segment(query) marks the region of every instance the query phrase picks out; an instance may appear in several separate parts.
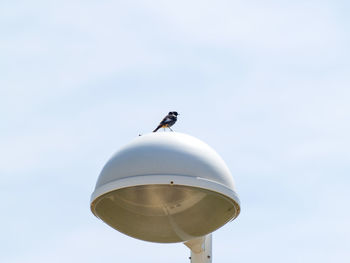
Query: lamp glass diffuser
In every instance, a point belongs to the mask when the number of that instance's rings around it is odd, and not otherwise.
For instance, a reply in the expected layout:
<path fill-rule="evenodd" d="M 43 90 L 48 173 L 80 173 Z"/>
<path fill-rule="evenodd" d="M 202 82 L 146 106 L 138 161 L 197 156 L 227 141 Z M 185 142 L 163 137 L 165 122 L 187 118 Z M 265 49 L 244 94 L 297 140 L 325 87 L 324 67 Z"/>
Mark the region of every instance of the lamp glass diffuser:
<path fill-rule="evenodd" d="M 181 242 L 205 235 L 212 232 L 223 225 L 237 215 L 237 206 L 233 201 L 221 194 L 208 190 L 195 187 L 180 185 L 144 185 L 124 188 L 109 192 L 96 199 L 92 204 L 92 209 L 95 214 L 106 223 L 113 228 L 130 236 L 143 240 L 162 243 Z"/>

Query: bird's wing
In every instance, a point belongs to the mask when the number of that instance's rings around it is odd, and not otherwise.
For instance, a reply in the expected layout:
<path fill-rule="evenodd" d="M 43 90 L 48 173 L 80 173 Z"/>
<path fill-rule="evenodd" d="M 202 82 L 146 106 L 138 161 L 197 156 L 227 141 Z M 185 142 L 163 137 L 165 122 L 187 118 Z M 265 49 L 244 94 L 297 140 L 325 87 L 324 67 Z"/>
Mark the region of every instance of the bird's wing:
<path fill-rule="evenodd" d="M 160 124 L 166 124 L 172 122 L 173 120 L 170 116 L 166 116 L 161 122 Z"/>

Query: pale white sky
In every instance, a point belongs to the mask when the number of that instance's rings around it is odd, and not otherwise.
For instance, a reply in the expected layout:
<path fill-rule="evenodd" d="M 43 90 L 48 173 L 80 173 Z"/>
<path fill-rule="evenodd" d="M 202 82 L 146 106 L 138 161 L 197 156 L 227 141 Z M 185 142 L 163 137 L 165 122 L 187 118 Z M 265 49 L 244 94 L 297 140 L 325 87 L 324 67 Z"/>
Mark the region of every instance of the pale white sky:
<path fill-rule="evenodd" d="M 58 2 L 38 1 L 1 1 L 0 6 L 0 174 L 2 178 L 0 196 L 2 202 L 0 246 L 0 261 L 8 263 L 73 262 L 188 262 L 189 250 L 182 244 L 167 245 L 148 243 L 130 238 L 113 230 L 94 217 L 89 209 L 89 199 L 100 170 L 113 153 L 140 133 L 150 133 L 168 111 L 175 110 L 181 114 L 174 130 L 195 136 L 212 146 L 225 160 L 233 175 L 242 204 L 242 213 L 237 219 L 214 233 L 214 262 L 320 262 L 350 262 L 350 214 L 348 210 L 350 161 L 350 88 L 350 38 L 349 3 L 345 1 L 181 1 L 62 1 Z"/>

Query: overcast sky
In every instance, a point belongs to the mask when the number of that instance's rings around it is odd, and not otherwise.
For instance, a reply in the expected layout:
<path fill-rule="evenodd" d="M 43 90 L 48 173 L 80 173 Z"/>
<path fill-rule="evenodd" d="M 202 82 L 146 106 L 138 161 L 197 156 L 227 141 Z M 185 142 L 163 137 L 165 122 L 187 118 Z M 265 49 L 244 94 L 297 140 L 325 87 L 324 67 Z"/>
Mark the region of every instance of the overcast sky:
<path fill-rule="evenodd" d="M 130 238 L 112 229 L 93 216 L 89 209 L 89 200 L 99 173 L 112 154 L 139 134 L 151 132 L 168 111 L 176 110 L 181 114 L 173 130 L 192 135 L 206 142 L 220 154 L 230 169 L 235 180 L 242 210 L 239 217 L 213 234 L 213 261 L 225 263 L 350 262 L 350 178 L 350 50 L 350 3 L 342 0 L 252 1 L 181 1 L 82 1 L 78 0 L 46 1 L 0 1 L 0 198 L 1 202 L 0 233 L 0 261 L 8 263 L 134 262 L 169 263 L 188 262 L 189 250 L 182 244 L 155 244 Z"/>

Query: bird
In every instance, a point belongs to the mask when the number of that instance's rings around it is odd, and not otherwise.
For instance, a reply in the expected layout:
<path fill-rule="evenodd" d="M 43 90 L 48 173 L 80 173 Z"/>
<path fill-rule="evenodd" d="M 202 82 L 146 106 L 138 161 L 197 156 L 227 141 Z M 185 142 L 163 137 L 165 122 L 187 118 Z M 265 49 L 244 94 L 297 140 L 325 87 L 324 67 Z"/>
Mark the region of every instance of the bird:
<path fill-rule="evenodd" d="M 174 125 L 177 120 L 177 115 L 180 115 L 175 111 L 171 111 L 173 112 L 169 112 L 164 118 L 153 132 L 157 132 L 159 128 L 168 128 L 172 131 L 173 131 L 170 127 Z"/>

